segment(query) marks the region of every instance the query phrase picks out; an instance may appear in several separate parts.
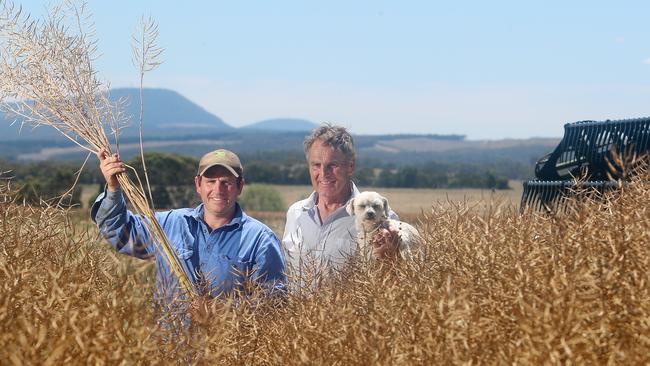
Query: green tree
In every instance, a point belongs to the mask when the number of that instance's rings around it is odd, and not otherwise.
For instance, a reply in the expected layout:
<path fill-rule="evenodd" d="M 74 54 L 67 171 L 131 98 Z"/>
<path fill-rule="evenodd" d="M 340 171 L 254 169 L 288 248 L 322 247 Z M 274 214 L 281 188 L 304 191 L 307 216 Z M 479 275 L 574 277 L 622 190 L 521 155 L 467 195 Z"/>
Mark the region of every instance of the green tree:
<path fill-rule="evenodd" d="M 169 186 L 188 185 L 193 184 L 193 178 L 197 173 L 198 160 L 192 157 L 156 152 L 145 153 L 145 159 L 150 182 L 152 186 Z M 137 156 L 126 163 L 135 169 L 143 183 L 145 185 L 144 174 L 140 157 Z M 137 178 L 133 177 L 134 182 L 137 182 Z M 128 174 L 132 175 L 132 171 Z"/>
<path fill-rule="evenodd" d="M 246 186 L 245 187 L 242 194 L 239 198 L 238 201 L 242 208 L 242 209 L 252 211 L 284 211 L 286 208 L 280 192 L 276 189 L 270 186 L 263 184 L 254 184 Z"/>
<path fill-rule="evenodd" d="M 282 181 L 285 175 L 278 164 L 259 161 L 254 161 L 247 164 L 245 168 L 245 178 L 248 183 L 277 183 L 275 184 L 283 183 Z"/>
<path fill-rule="evenodd" d="M 376 181 L 375 176 L 374 169 L 367 167 L 363 167 L 355 171 L 353 179 L 358 186 L 374 186 Z"/>
<path fill-rule="evenodd" d="M 311 179 L 309 174 L 309 170 L 306 163 L 294 163 L 288 167 L 287 174 L 288 178 L 286 184 L 295 184 L 300 185 L 307 184 L 311 184 Z"/>
<path fill-rule="evenodd" d="M 21 176 L 17 175 L 15 180 L 18 190 L 17 198 L 31 204 L 39 204 L 42 200 L 51 203 L 57 203 L 59 198 L 70 189 L 75 181 L 76 175 L 75 169 L 69 166 L 58 166 L 51 164 L 38 164 L 46 170 L 37 174 L 32 174 L 28 173 Z M 65 205 L 80 205 L 81 188 L 77 185 L 71 193 L 64 197 L 61 203 Z"/>
<path fill-rule="evenodd" d="M 172 208 L 172 200 L 170 195 L 166 187 L 161 185 L 157 185 L 152 188 L 152 196 L 155 208 L 157 209 Z"/>
<path fill-rule="evenodd" d="M 391 169 L 383 168 L 385 169 L 382 169 L 378 176 L 376 185 L 380 187 L 395 187 L 397 186 L 397 182 L 396 173 L 393 173 Z"/>
<path fill-rule="evenodd" d="M 403 167 L 398 170 L 395 176 L 396 184 L 397 187 L 413 188 L 418 187 L 418 183 L 422 180 L 421 174 L 419 174 L 418 169 L 412 166 L 406 166 L 408 167 Z"/>

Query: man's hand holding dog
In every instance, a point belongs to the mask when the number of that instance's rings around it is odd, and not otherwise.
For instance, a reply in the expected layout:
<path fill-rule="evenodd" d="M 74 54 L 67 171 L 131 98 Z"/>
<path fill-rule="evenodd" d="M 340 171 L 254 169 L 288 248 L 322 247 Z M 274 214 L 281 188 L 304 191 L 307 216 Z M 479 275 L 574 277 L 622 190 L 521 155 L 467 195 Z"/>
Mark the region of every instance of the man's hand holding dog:
<path fill-rule="evenodd" d="M 399 239 L 399 233 L 396 231 L 392 231 L 386 228 L 379 228 L 378 231 L 374 237 L 372 242 L 373 256 L 374 258 L 382 260 L 387 259 L 397 259 L 399 251 L 398 245 Z"/>

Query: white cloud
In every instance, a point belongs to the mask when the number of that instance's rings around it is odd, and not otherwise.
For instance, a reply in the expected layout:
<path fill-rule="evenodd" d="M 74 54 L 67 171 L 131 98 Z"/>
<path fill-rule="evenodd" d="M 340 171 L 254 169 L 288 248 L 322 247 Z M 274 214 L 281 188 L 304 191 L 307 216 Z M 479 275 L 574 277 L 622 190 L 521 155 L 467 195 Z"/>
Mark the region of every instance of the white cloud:
<path fill-rule="evenodd" d="M 650 65 L 650 57 L 649 57 L 647 59 L 646 57 L 643 61 L 642 60 L 643 64 Z"/>
<path fill-rule="evenodd" d="M 625 43 L 625 38 L 623 36 L 619 36 L 614 39 L 615 43 L 616 43 L 620 44 Z"/>

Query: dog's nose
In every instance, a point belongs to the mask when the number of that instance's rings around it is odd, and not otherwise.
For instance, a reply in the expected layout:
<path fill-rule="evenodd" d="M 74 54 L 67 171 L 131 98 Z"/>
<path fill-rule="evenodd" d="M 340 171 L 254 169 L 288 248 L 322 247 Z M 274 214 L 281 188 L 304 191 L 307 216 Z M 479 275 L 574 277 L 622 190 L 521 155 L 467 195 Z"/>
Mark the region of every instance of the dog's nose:
<path fill-rule="evenodd" d="M 370 212 L 366 212 L 366 217 L 370 219 L 376 218 L 375 217 L 375 212 L 371 211 Z"/>

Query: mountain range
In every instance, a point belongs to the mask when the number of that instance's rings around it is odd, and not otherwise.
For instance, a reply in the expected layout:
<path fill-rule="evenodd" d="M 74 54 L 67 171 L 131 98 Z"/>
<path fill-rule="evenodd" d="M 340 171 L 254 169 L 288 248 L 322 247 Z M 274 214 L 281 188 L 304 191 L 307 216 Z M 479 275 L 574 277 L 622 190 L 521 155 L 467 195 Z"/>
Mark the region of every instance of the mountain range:
<path fill-rule="evenodd" d="M 245 158 L 260 160 L 304 159 L 302 148 L 304 138 L 317 124 L 307 120 L 292 118 L 266 119 L 240 128 L 236 128 L 174 91 L 163 89 L 144 89 L 144 150 L 168 152 L 185 155 L 198 156 L 217 147 L 229 148 Z M 467 163 L 492 163 L 507 160 L 528 165 L 557 145 L 559 138 L 510 139 L 474 141 L 466 140 L 464 135 L 408 134 L 390 135 L 354 135 L 358 159 L 368 159 L 396 166 L 414 164 L 431 161 Z M 12 125 L 10 116 L 0 115 L 0 158 L 15 160 L 82 160 L 86 152 L 69 141 L 58 132 L 49 127 L 24 127 L 22 132 L 18 134 L 19 124 Z M 130 124 L 121 131 L 119 152 L 125 160 L 139 153 L 138 138 L 140 105 L 139 88 L 111 89 L 111 99 L 125 101 L 124 112 L 130 119 Z"/>
<path fill-rule="evenodd" d="M 233 127 L 225 122 L 219 117 L 209 112 L 173 90 L 148 88 L 143 90 L 144 111 L 143 116 L 143 126 L 144 135 L 148 138 L 185 138 L 223 132 L 233 132 L 239 130 L 273 131 L 284 132 L 307 132 L 318 125 L 308 120 L 292 118 L 283 118 L 269 119 L 257 122 L 238 128 Z M 45 140 L 64 141 L 65 139 L 58 131 L 46 126 L 35 128 L 28 126 L 21 127 L 19 121 L 12 125 L 13 120 L 11 116 L 0 113 L 0 141 L 26 141 Z M 122 101 L 124 108 L 124 114 L 127 121 L 126 126 L 121 132 L 121 136 L 127 139 L 138 135 L 140 110 L 140 90 L 136 88 L 119 88 L 110 90 L 110 98 L 113 102 Z"/>

